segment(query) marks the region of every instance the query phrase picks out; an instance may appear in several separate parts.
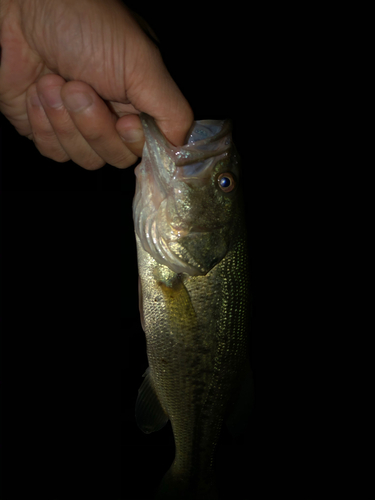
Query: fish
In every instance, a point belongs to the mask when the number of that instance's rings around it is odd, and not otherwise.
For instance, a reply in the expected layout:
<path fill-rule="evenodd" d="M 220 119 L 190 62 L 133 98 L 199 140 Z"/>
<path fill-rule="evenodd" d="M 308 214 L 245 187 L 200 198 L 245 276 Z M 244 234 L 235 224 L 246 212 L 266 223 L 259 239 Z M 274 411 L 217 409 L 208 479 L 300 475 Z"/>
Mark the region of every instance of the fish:
<path fill-rule="evenodd" d="M 233 405 L 233 396 L 239 394 L 249 368 L 248 356 L 249 276 L 245 213 L 241 179 L 240 159 L 232 139 L 232 122 L 228 120 L 199 120 L 194 122 L 183 146 L 175 146 L 168 142 L 151 116 L 141 112 L 140 117 L 145 137 L 142 160 L 135 169 L 136 187 L 133 203 L 133 216 L 136 242 L 139 280 L 139 307 L 142 327 L 145 333 L 149 366 L 143 376 L 135 407 L 136 424 L 146 434 L 160 430 L 170 420 L 175 442 L 175 458 L 162 480 L 156 496 L 156 500 L 216 500 L 218 496 L 214 465 L 215 451 L 223 423 Z"/>

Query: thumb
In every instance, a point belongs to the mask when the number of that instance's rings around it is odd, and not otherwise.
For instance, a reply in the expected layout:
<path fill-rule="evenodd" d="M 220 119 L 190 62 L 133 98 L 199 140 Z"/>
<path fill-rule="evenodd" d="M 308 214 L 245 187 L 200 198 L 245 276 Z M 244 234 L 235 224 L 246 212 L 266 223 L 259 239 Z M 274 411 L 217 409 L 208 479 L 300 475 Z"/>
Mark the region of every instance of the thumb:
<path fill-rule="evenodd" d="M 127 95 L 130 101 L 135 108 L 152 116 L 155 120 L 158 126 L 169 142 L 176 146 L 184 144 L 187 133 L 191 126 L 194 119 L 192 109 L 165 66 L 158 48 L 151 41 L 148 45 L 148 52 L 146 58 L 144 50 L 143 55 L 139 60 L 137 71 L 133 73 L 134 77 L 132 84 L 129 87 Z"/>

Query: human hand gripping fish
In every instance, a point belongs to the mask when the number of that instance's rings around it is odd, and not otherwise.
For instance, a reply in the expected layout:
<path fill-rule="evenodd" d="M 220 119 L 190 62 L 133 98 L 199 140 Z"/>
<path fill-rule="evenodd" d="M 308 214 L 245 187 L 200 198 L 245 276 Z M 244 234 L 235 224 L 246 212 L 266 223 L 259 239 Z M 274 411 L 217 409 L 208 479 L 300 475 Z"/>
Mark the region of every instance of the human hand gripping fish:
<path fill-rule="evenodd" d="M 142 152 L 144 137 L 138 114 L 143 111 L 153 116 L 168 139 L 175 144 L 182 144 L 194 118 L 190 106 L 165 67 L 159 50 L 142 28 L 133 13 L 120 0 L 0 0 L 0 111 L 13 125 L 19 134 L 32 140 L 42 155 L 58 162 L 73 161 L 87 170 L 97 170 L 107 163 L 118 168 L 126 168 L 135 163 Z"/>
<path fill-rule="evenodd" d="M 183 147 L 175 147 L 169 143 L 149 115 L 140 114 L 146 140 L 141 163 L 135 169 L 136 191 L 133 203 L 133 214 L 137 246 L 139 277 L 139 303 L 142 326 L 145 332 L 149 365 L 140 388 L 136 405 L 136 419 L 139 427 L 146 433 L 160 430 L 170 419 L 175 441 L 175 459 L 163 479 L 156 500 L 213 500 L 218 498 L 214 469 L 214 452 L 233 393 L 237 391 L 245 373 L 249 368 L 247 360 L 247 325 L 249 289 L 245 224 L 241 185 L 240 161 L 231 138 L 231 121 L 195 121 Z"/>

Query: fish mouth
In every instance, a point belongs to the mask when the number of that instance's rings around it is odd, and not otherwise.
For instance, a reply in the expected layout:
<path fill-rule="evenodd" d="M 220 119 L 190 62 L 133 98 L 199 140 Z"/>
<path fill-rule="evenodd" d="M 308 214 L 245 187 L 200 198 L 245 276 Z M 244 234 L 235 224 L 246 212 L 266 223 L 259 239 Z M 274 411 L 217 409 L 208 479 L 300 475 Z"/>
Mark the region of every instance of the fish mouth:
<path fill-rule="evenodd" d="M 154 119 L 145 113 L 141 113 L 140 118 L 144 131 L 146 144 L 151 157 L 156 174 L 161 185 L 165 190 L 172 179 L 182 180 L 186 182 L 206 182 L 210 177 L 207 171 L 217 162 L 214 160 L 228 152 L 231 147 L 232 120 L 202 120 L 194 122 L 186 137 L 186 144 L 179 146 L 172 145 L 159 130 Z"/>

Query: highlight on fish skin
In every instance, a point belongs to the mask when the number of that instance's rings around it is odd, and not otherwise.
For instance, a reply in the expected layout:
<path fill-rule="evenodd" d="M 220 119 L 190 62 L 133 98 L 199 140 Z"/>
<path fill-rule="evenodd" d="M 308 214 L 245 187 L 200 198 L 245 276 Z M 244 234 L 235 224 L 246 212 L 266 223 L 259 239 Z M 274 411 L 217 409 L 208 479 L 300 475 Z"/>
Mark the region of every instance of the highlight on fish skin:
<path fill-rule="evenodd" d="M 249 405 L 241 405 L 241 398 L 249 398 L 252 382 L 247 353 L 247 326 L 249 287 L 245 223 L 241 184 L 240 160 L 231 138 L 232 123 L 228 120 L 204 120 L 194 122 L 184 146 L 176 147 L 169 143 L 150 116 L 141 113 L 145 139 L 142 161 L 135 169 L 136 191 L 133 203 L 133 214 L 136 239 L 139 276 L 139 302 L 141 321 L 146 337 L 149 366 L 139 390 L 136 405 L 136 421 L 145 434 L 159 430 L 170 420 L 175 442 L 175 458 L 159 487 L 156 500 L 216 500 L 218 496 L 215 474 L 215 450 L 224 421 L 235 434 L 247 417 Z"/>

